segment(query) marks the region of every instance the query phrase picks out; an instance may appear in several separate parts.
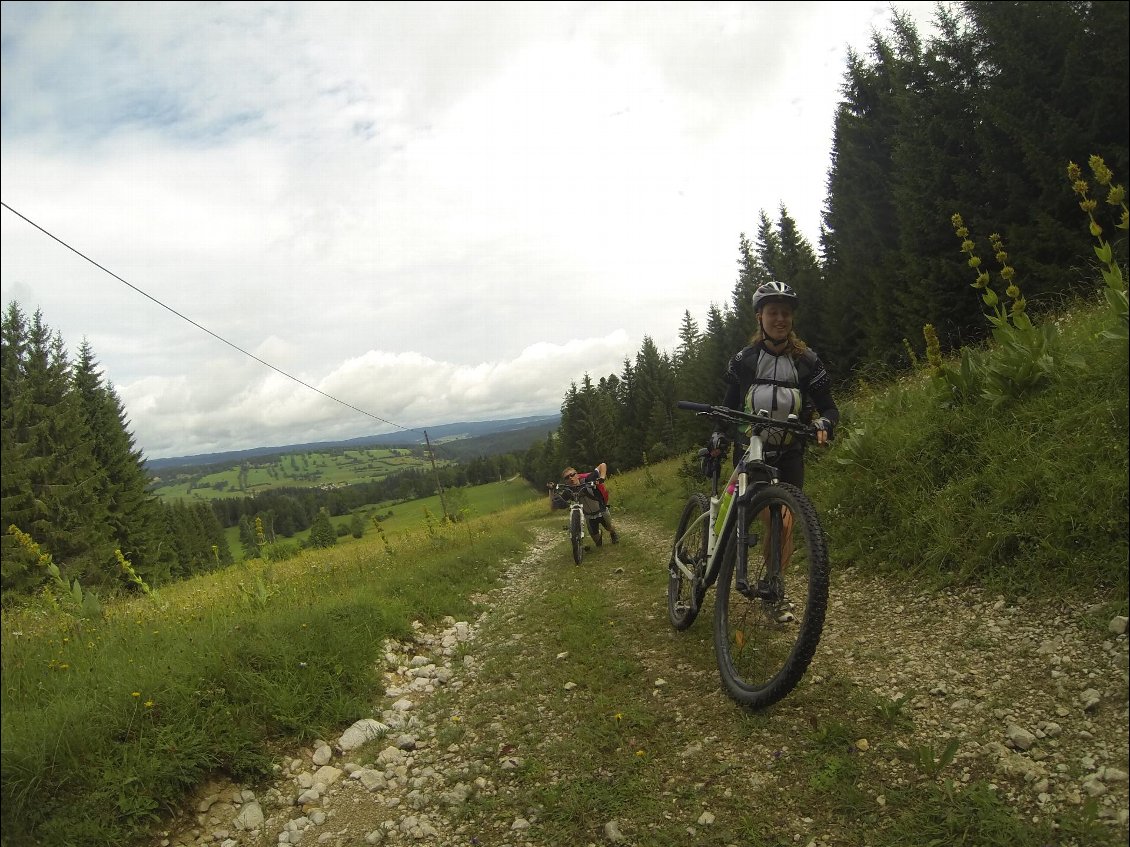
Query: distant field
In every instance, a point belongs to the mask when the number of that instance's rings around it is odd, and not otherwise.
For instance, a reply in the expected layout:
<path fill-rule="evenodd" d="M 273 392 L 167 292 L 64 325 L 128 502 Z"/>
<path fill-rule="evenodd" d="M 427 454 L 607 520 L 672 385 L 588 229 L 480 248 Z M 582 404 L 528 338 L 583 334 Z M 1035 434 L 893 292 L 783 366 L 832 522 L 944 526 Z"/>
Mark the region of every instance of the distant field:
<path fill-rule="evenodd" d="M 247 497 L 281 488 L 321 487 L 378 481 L 394 473 L 415 467 L 430 469 L 430 462 L 422 455 L 405 448 L 372 447 L 359 449 L 284 454 L 234 462 L 227 466 L 169 468 L 158 474 L 159 483 L 151 490 L 164 500 L 210 501 L 218 498 Z"/>
<path fill-rule="evenodd" d="M 509 480 L 445 491 L 445 497 L 450 512 L 465 507 L 470 517 L 481 517 L 503 509 L 543 497 L 545 493 L 536 489 L 519 476 Z M 438 522 L 443 514 L 440 496 L 433 496 L 399 503 L 390 501 L 362 506 L 355 510 L 363 519 L 365 528 L 363 538 L 372 540 L 376 532 L 371 519 L 371 515 L 385 515 L 391 511 L 392 515 L 381 521 L 381 528 L 394 547 L 405 532 L 418 529 L 426 524 L 425 509 Z M 242 557 L 238 526 L 224 530 L 230 549 L 237 562 Z M 290 538 L 279 539 L 285 543 L 305 542 L 310 532 L 306 529 Z M 335 527 L 343 526 L 348 527 L 352 518 L 351 514 L 330 518 Z M 348 544 L 358 540 L 347 534 L 338 537 L 338 545 Z"/>

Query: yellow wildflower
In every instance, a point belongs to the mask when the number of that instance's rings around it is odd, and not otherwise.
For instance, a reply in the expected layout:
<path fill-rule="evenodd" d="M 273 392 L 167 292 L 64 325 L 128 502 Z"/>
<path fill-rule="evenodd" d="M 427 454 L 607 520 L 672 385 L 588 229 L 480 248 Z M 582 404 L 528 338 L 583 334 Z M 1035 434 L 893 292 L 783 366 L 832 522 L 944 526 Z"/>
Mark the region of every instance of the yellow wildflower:
<path fill-rule="evenodd" d="M 1105 164 L 1104 160 L 1100 157 L 1096 155 L 1092 155 L 1089 159 L 1089 164 L 1097 182 L 1101 185 L 1109 185 L 1112 179 L 1113 175 L 1109 168 Z"/>

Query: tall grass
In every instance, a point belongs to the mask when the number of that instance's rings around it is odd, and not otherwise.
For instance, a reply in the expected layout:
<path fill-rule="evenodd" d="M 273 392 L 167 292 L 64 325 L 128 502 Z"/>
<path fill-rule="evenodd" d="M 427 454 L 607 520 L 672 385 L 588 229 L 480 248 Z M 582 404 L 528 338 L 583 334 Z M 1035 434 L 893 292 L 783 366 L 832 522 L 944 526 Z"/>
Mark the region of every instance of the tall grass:
<path fill-rule="evenodd" d="M 288 561 L 265 565 L 257 561 L 199 577 L 135 600 L 108 605 L 104 617 L 88 621 L 58 611 L 27 609 L 2 616 L 2 844 L 116 845 L 130 842 L 183 800 L 186 791 L 219 770 L 246 779 L 270 772 L 269 745 L 314 738 L 368 714 L 382 684 L 377 668 L 384 638 L 407 635 L 412 620 L 434 621 L 447 614 L 465 616 L 473 611 L 468 596 L 493 582 L 504 559 L 521 548 L 526 538 L 517 520 L 521 509 L 399 539 L 395 556 L 376 540 L 339 550 L 310 551 Z"/>

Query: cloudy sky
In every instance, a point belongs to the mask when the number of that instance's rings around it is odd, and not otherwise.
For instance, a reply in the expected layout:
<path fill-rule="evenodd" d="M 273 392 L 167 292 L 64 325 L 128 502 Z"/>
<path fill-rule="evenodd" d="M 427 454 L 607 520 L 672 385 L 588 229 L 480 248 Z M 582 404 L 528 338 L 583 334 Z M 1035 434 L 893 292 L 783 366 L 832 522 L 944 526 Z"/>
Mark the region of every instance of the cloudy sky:
<path fill-rule="evenodd" d="M 619 372 L 646 336 L 672 351 L 684 311 L 701 324 L 711 303 L 727 304 L 736 277 L 738 238 L 784 205 L 813 245 L 817 243 L 832 131 L 849 46 L 866 54 L 873 31 L 887 33 L 894 8 L 910 14 L 927 33 L 934 2 L 584 3 L 4 3 L 2 12 L 0 275 L 4 301 L 41 314 L 73 353 L 85 338 L 123 401 L 137 445 L 151 458 L 350 437 L 395 429 L 557 412 L 570 383 Z"/>

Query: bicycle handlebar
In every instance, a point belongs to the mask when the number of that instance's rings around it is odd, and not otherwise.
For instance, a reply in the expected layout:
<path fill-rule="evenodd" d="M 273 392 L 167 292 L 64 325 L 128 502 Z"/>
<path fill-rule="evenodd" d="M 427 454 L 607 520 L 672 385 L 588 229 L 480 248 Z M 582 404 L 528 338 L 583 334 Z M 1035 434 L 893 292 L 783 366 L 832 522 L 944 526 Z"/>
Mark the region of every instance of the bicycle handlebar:
<path fill-rule="evenodd" d="M 688 401 L 677 401 L 676 406 L 681 409 L 739 424 L 750 424 L 756 429 L 773 429 L 785 431 L 807 438 L 815 438 L 817 430 L 811 423 L 803 423 L 799 419 L 789 420 L 772 419 L 767 412 L 763 410 L 757 413 L 751 413 L 722 406 L 718 406 Z"/>
<path fill-rule="evenodd" d="M 574 486 L 563 483 L 554 483 L 554 491 L 565 494 L 566 499 L 574 499 L 584 490 L 588 490 L 595 498 L 598 493 L 596 487 L 597 479 L 587 479 Z"/>

